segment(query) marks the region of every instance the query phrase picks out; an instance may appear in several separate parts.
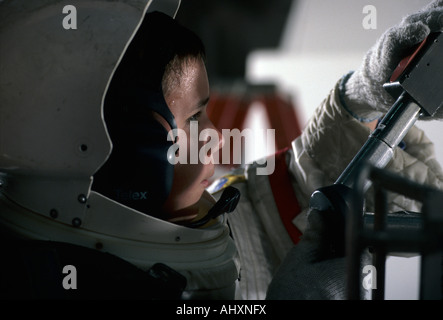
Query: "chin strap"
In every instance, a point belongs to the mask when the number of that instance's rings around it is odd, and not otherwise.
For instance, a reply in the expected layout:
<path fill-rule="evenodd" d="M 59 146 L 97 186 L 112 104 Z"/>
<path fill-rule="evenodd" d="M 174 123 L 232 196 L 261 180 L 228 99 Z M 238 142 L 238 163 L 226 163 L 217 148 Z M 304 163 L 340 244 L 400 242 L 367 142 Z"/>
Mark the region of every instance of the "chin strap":
<path fill-rule="evenodd" d="M 223 192 L 220 198 L 216 203 L 202 219 L 198 220 L 187 225 L 188 227 L 193 228 L 197 228 L 202 226 L 209 222 L 210 220 L 215 218 L 222 214 L 232 212 L 236 207 L 239 201 L 240 197 L 240 191 L 232 186 L 228 186 Z"/>

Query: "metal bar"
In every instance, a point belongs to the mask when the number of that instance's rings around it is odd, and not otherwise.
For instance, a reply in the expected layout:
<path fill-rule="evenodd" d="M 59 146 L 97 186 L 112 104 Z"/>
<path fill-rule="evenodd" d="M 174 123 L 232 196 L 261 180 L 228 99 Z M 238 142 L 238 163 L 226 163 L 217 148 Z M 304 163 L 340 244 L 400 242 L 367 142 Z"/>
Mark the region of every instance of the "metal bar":
<path fill-rule="evenodd" d="M 422 255 L 420 279 L 420 299 L 443 299 L 443 255 L 443 191 L 421 185 L 382 169 L 371 166 L 365 166 L 354 182 L 353 212 L 349 214 L 347 229 L 348 279 L 348 296 L 351 300 L 361 296 L 360 280 L 358 276 L 360 269 L 360 259 L 363 249 L 370 245 L 374 250 L 374 258 L 373 262 L 377 271 L 377 290 L 373 292 L 373 300 L 384 299 L 385 287 L 385 265 L 387 253 L 392 252 L 417 253 Z M 386 208 L 386 191 L 392 191 L 402 194 L 407 194 L 411 198 L 423 202 L 423 210 L 422 214 L 402 212 L 388 214 Z M 365 181 L 370 179 L 374 182 L 376 211 L 373 215 L 363 214 L 364 189 Z"/>
<path fill-rule="evenodd" d="M 336 181 L 335 184 L 343 184 L 352 187 L 356 176 L 360 170 L 361 166 L 367 163 L 379 168 L 384 168 L 393 156 L 393 151 L 416 121 L 420 114 L 421 107 L 414 102 L 405 91 L 397 100 L 368 139 L 364 145 Z M 368 189 L 370 185 L 369 180 L 365 184 L 364 190 Z"/>
<path fill-rule="evenodd" d="M 380 245 L 375 247 L 373 253 L 373 257 L 374 265 L 377 271 L 377 276 L 376 280 L 377 286 L 377 290 L 372 290 L 373 296 L 372 294 L 373 300 L 384 300 L 385 296 L 385 264 L 387 252 L 386 251 L 386 247 L 384 243 Z M 384 232 L 386 228 L 387 196 L 385 191 L 379 183 L 374 183 L 375 195 L 375 208 L 374 227 L 374 231 L 378 233 L 380 232 Z"/>

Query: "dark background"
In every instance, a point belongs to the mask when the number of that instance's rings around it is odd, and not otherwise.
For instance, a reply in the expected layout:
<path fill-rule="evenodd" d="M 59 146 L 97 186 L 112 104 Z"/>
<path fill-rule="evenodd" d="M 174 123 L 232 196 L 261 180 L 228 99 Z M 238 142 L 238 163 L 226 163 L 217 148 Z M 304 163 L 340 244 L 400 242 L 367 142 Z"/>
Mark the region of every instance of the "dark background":
<path fill-rule="evenodd" d="M 207 67 L 208 75 L 211 85 L 228 83 L 244 78 L 246 61 L 247 56 L 250 51 L 259 48 L 274 48 L 278 47 L 292 3 L 296 0 L 206 0 L 183 0 L 176 16 L 177 20 L 195 32 L 202 38 L 207 50 Z"/>

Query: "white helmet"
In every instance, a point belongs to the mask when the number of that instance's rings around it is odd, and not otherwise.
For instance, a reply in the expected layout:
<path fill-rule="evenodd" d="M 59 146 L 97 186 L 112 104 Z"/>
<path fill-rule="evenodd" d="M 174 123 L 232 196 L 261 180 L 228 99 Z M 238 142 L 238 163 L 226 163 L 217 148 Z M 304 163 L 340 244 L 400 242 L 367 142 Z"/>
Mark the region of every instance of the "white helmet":
<path fill-rule="evenodd" d="M 120 59 L 147 11 L 163 11 L 173 16 L 177 11 L 180 0 L 158 1 L 138 0 L 114 1 L 96 0 L 75 2 L 62 0 L 5 0 L 0 2 L 0 204 L 0 225 L 3 230 L 25 238 L 67 242 L 112 253 L 140 267 L 147 268 L 157 262 L 166 263 L 186 276 L 190 287 L 197 290 L 208 285 L 198 280 L 199 269 L 203 274 L 217 265 L 221 281 L 212 283 L 212 289 L 224 287 L 238 277 L 233 260 L 235 249 L 225 222 L 206 230 L 187 228 L 160 220 L 127 207 L 91 190 L 92 176 L 105 162 L 110 154 L 112 147 L 103 118 L 102 104 L 108 83 Z M 203 240 L 208 246 L 201 246 Z"/>

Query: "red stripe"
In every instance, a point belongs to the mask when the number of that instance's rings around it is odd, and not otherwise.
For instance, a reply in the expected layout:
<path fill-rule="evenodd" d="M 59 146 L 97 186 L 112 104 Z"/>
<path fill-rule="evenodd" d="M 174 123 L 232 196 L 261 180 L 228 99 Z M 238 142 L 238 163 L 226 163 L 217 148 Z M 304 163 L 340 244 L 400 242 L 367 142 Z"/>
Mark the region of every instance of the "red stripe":
<path fill-rule="evenodd" d="M 281 220 L 294 244 L 298 243 L 302 234 L 300 230 L 291 222 L 301 211 L 300 207 L 292 186 L 289 175 L 286 159 L 286 153 L 289 148 L 288 147 L 278 151 L 275 155 L 275 171 L 269 176 L 269 180 L 274 198 L 278 209 Z"/>

